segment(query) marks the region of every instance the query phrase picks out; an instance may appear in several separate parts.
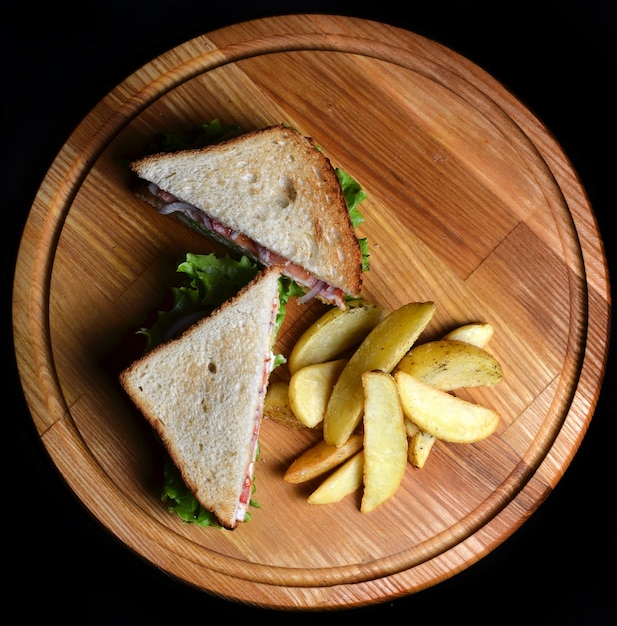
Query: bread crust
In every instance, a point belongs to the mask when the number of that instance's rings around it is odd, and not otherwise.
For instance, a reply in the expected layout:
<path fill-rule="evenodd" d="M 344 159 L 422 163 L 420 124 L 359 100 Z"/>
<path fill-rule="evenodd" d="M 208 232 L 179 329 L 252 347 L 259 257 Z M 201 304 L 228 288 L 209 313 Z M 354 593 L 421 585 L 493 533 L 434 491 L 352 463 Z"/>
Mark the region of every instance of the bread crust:
<path fill-rule="evenodd" d="M 154 183 L 161 189 L 204 212 L 208 216 L 245 235 L 274 253 L 297 264 L 325 283 L 341 289 L 346 295 L 359 296 L 362 288 L 362 255 L 337 174 L 329 159 L 319 149 L 312 137 L 307 137 L 284 125 L 275 125 L 245 133 L 203 148 L 148 155 L 131 163 L 131 169 L 138 177 Z M 157 203 L 141 191 L 137 196 L 153 205 Z"/>

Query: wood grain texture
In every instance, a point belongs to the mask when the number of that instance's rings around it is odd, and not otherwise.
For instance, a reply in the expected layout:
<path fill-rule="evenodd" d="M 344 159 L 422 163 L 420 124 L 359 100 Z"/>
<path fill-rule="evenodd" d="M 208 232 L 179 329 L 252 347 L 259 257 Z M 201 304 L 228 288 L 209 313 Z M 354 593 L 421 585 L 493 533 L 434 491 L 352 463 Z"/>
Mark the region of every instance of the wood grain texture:
<path fill-rule="evenodd" d="M 595 408 L 606 360 L 610 299 L 604 251 L 589 202 L 565 154 L 539 121 L 496 81 L 472 63 L 436 43 L 394 27 L 345 17 L 296 15 L 245 22 L 189 41 L 145 65 L 112 91 L 77 127 L 52 165 L 36 197 L 23 235 L 15 279 L 14 324 L 18 365 L 34 423 L 50 455 L 71 488 L 100 521 L 128 547 L 179 579 L 218 595 L 263 606 L 285 608 L 357 606 L 418 591 L 457 573 L 504 541 L 539 506 L 564 473 L 583 437 Z M 250 522 L 232 533 L 182 525 L 159 501 L 160 455 L 152 433 L 118 388 L 117 374 L 141 349 L 132 333 L 159 306 L 174 279 L 175 264 L 187 251 L 206 252 L 213 248 L 200 236 L 137 201 L 129 191 L 125 163 L 160 131 L 182 129 L 216 117 L 249 129 L 283 121 L 314 137 L 329 158 L 360 181 L 370 197 L 361 206 L 366 219 L 358 234 L 369 237 L 372 270 L 366 275 L 363 295 L 391 309 L 411 300 L 434 300 L 438 310 L 423 339 L 435 337 L 463 322 L 489 321 L 496 329 L 490 348 L 504 368 L 505 380 L 497 387 L 469 392 L 469 397 L 497 409 L 503 417 L 497 434 L 473 446 L 437 443 L 423 471 L 408 470 L 397 497 L 367 516 L 359 513 L 359 495 L 325 508 L 306 504 L 309 487 L 285 484 L 281 477 L 292 460 L 316 438 L 315 433 L 292 431 L 268 421 L 263 424 L 256 485 L 261 507 Z M 291 306 L 278 347 L 285 352 L 323 306 Z"/>

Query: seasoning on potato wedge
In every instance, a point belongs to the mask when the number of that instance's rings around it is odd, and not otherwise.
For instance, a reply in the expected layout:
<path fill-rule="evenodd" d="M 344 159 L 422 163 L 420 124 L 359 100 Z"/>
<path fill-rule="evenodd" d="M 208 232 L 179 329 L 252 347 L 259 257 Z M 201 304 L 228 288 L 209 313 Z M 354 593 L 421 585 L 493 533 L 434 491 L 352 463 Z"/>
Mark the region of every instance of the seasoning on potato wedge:
<path fill-rule="evenodd" d="M 418 469 L 422 469 L 426 462 L 436 440 L 436 437 L 417 428 L 417 431 L 410 437 L 408 437 L 408 460 L 411 464 Z"/>
<path fill-rule="evenodd" d="M 396 370 L 405 372 L 433 387 L 447 391 L 457 389 L 484 386 L 492 386 L 500 382 L 503 377 L 502 369 L 495 357 L 482 348 L 466 342 L 450 340 L 437 340 L 424 343 L 412 348 L 399 363 Z"/>
<path fill-rule="evenodd" d="M 271 381 L 268 387 L 264 403 L 264 417 L 283 425 L 295 429 L 302 429 L 307 427 L 296 416 L 293 411 L 289 399 L 289 386 L 287 382 L 280 380 L 275 381 Z"/>

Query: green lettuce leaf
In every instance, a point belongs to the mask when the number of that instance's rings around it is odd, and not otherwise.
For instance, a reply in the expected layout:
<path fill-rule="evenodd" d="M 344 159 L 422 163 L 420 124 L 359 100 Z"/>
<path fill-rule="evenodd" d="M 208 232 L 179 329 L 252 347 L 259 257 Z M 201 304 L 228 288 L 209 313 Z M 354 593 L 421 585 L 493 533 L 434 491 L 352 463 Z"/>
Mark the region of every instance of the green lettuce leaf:
<path fill-rule="evenodd" d="M 359 210 L 358 205 L 367 198 L 367 194 L 356 180 L 340 168 L 335 168 L 336 173 L 340 182 L 348 209 L 351 222 L 354 228 L 363 223 L 365 219 Z M 358 238 L 362 255 L 362 268 L 365 272 L 370 269 L 368 238 Z"/>
<path fill-rule="evenodd" d="M 219 257 L 213 254 L 202 255 L 187 253 L 184 261 L 178 265 L 177 272 L 185 274 L 185 285 L 172 288 L 173 304 L 169 310 L 158 312 L 156 321 L 152 327 L 137 331 L 147 337 L 146 351 L 150 350 L 202 316 L 207 315 L 235 294 L 255 277 L 261 267 L 245 256 L 236 261 L 229 256 Z"/>
<path fill-rule="evenodd" d="M 364 222 L 364 218 L 358 209 L 358 205 L 368 196 L 358 182 L 340 168 L 335 168 L 347 205 L 351 221 L 354 228 Z"/>
<path fill-rule="evenodd" d="M 161 499 L 166 506 L 169 512 L 175 512 L 185 523 L 194 523 L 200 526 L 210 526 L 221 528 L 214 514 L 204 508 L 200 504 L 186 485 L 179 471 L 169 456 L 166 456 L 163 473 L 163 482 Z"/>

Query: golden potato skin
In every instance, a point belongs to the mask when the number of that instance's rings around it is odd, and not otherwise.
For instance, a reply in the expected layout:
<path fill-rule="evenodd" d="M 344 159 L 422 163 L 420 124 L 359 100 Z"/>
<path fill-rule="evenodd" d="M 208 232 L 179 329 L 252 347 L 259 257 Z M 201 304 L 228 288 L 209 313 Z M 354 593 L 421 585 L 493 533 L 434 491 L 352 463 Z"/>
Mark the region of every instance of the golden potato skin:
<path fill-rule="evenodd" d="M 422 469 L 426 462 L 436 440 L 435 436 L 418 429 L 411 437 L 408 437 L 408 460 L 416 469 Z"/>
<path fill-rule="evenodd" d="M 503 378 L 503 371 L 498 361 L 488 352 L 482 348 L 465 342 L 442 339 L 421 344 L 412 348 L 399 363 L 396 370 L 405 372 L 415 377 L 425 383 L 439 389 L 450 390 L 482 386 L 492 386 L 499 383 Z"/>
<path fill-rule="evenodd" d="M 294 414 L 289 401 L 289 386 L 287 382 L 279 380 L 269 383 L 264 403 L 264 417 L 290 428 L 297 429 L 307 428 Z"/>

